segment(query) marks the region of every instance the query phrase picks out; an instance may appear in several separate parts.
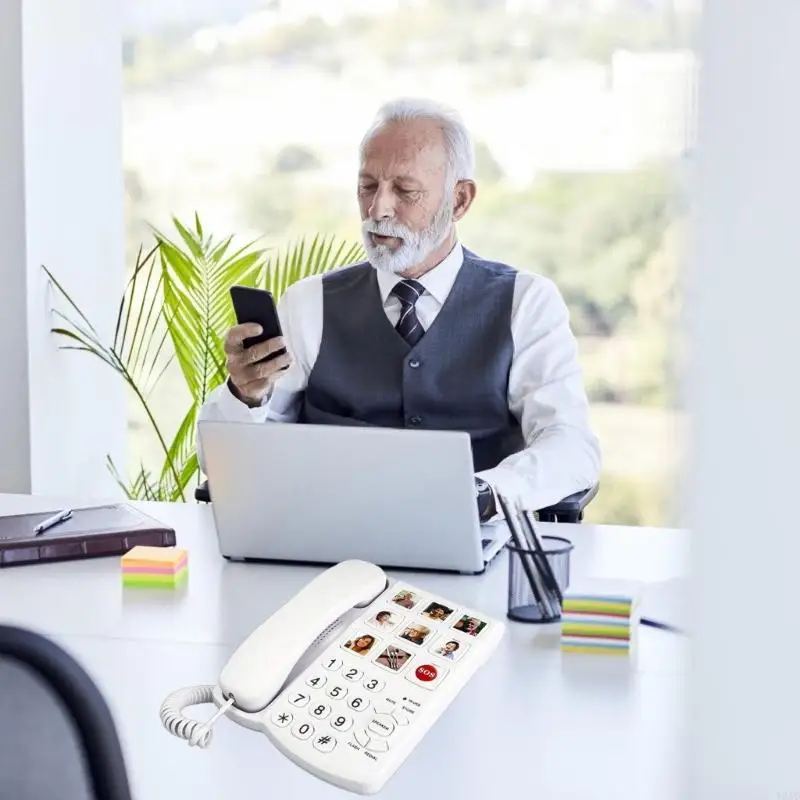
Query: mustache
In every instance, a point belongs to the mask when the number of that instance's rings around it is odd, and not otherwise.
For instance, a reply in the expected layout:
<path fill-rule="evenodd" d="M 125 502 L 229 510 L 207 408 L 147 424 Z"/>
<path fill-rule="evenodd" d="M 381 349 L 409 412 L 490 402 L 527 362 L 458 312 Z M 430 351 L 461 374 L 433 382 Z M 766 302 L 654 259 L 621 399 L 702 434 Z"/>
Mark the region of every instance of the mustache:
<path fill-rule="evenodd" d="M 376 221 L 367 219 L 363 222 L 362 229 L 364 233 L 368 233 L 399 238 L 405 240 L 412 238 L 412 232 L 403 225 L 389 220 L 382 220 Z"/>

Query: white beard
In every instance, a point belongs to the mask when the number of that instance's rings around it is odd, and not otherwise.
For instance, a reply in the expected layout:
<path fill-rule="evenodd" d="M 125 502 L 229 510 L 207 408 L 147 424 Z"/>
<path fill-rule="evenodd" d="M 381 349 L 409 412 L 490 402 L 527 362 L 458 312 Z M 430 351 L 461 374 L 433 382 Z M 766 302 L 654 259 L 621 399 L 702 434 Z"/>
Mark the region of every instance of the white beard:
<path fill-rule="evenodd" d="M 448 234 L 453 220 L 452 197 L 448 194 L 428 227 L 422 231 L 412 232 L 404 225 L 388 220 L 375 221 L 368 219 L 362 223 L 362 234 L 368 258 L 373 267 L 395 274 L 403 273 L 419 265 L 438 247 L 443 243 Z M 370 237 L 371 233 L 399 238 L 402 242 L 394 251 L 385 245 L 375 245 Z"/>

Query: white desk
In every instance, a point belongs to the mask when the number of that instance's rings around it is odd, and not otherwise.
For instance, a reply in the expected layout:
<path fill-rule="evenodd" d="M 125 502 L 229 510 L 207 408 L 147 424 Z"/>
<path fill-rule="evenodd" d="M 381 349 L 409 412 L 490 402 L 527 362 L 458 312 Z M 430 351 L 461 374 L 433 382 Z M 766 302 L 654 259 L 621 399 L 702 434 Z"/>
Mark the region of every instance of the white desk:
<path fill-rule="evenodd" d="M 51 635 L 81 661 L 103 692 L 116 719 L 137 799 L 176 798 L 286 797 L 295 792 L 301 797 L 328 798 L 351 796 L 311 777 L 278 754 L 264 737 L 223 720 L 217 724 L 210 749 L 200 751 L 169 735 L 161 726 L 157 713 L 164 697 L 176 687 L 213 682 L 237 643 L 320 570 L 310 567 L 231 563 L 219 557 L 210 506 L 142 504 L 142 509 L 176 528 L 178 544 L 189 551 L 189 582 L 183 591 L 122 590 L 118 558 L 12 568 L 0 570 L 0 621 L 21 625 Z M 656 800 L 678 796 L 678 735 L 685 641 L 680 637 L 646 628 L 641 631 L 639 658 L 632 669 L 620 660 L 561 656 L 552 631 L 512 622 L 496 654 L 467 687 L 383 791 L 382 797 L 407 799 L 415 793 L 464 799 L 516 792 L 532 798 L 591 800 Z M 680 531 L 612 527 L 552 525 L 541 532 L 563 535 L 574 540 L 573 575 L 660 581 L 684 573 L 687 537 Z M 504 620 L 506 607 L 507 563 L 503 554 L 483 576 L 395 573 L 412 582 Z M 0 514 L 55 508 L 54 504 L 37 498 L 0 495 Z M 154 763 L 157 756 L 167 757 L 168 767 L 160 780 Z M 206 716 L 212 707 L 199 707 L 197 716 Z"/>

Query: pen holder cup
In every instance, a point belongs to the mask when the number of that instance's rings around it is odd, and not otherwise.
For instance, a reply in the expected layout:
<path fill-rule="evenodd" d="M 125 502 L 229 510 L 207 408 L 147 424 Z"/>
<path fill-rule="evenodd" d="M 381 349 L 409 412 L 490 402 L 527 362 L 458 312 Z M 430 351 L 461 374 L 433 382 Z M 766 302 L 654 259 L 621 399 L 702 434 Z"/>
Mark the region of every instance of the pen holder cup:
<path fill-rule="evenodd" d="M 543 612 L 537 600 L 530 582 L 528 570 L 535 569 L 534 550 L 517 547 L 512 541 L 505 546 L 509 553 L 508 563 L 509 567 L 508 600 L 507 617 L 515 621 L 538 624 L 548 624 L 560 620 L 561 610 L 557 597 L 553 597 L 553 608 L 548 612 Z M 541 536 L 541 545 L 562 594 L 569 587 L 571 551 L 575 548 L 571 541 L 562 537 L 552 536 Z M 544 582 L 540 579 L 539 584 L 543 586 Z"/>

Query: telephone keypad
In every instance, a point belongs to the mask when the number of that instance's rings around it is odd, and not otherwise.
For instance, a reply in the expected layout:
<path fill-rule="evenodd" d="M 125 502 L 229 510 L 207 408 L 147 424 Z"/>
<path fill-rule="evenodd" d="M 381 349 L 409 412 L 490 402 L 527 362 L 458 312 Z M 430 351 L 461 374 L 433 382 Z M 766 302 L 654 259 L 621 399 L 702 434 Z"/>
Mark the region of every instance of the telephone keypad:
<path fill-rule="evenodd" d="M 318 753 L 330 753 L 337 749 L 344 758 L 355 752 L 368 762 L 380 762 L 397 753 L 399 744 L 414 726 L 419 724 L 425 706 L 433 702 L 441 683 L 453 680 L 463 667 L 455 663 L 468 664 L 477 644 L 487 637 L 482 632 L 493 624 L 451 604 L 402 587 L 392 593 L 392 600 L 353 625 L 298 681 L 283 697 L 296 709 L 294 716 L 288 709 L 274 711 L 270 719 L 275 728 L 289 728 L 295 738 L 308 741 Z M 383 636 L 368 633 L 369 627 Z"/>

